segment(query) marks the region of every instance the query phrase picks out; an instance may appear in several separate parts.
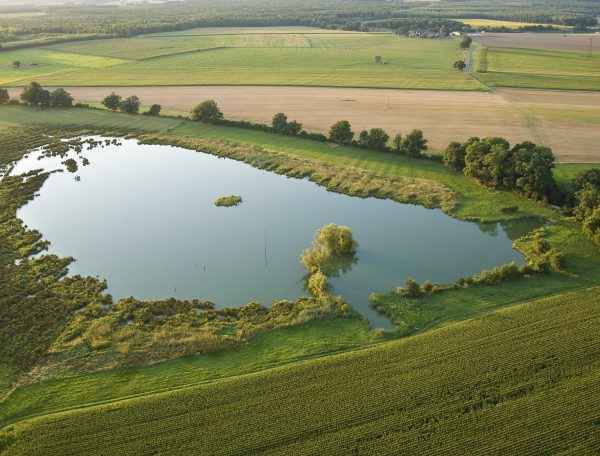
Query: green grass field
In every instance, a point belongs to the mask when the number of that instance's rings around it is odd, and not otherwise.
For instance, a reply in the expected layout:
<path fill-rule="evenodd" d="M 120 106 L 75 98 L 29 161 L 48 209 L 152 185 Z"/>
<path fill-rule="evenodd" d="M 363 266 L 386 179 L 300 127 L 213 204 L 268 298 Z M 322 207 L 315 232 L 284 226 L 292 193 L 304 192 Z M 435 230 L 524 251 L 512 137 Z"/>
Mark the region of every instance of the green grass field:
<path fill-rule="evenodd" d="M 192 387 L 27 420 L 4 429 L 4 455 L 85 455 L 196 454 L 200 447 L 203 454 L 295 454 L 386 454 L 595 455 L 600 448 L 600 413 L 596 399 L 600 392 L 600 341 L 597 330 L 600 319 L 600 294 L 598 288 L 524 304 L 408 339 L 386 343 L 365 350 L 327 357 L 291 366 Z"/>
<path fill-rule="evenodd" d="M 489 48 L 486 51 L 487 72 L 478 72 L 476 76 L 489 86 L 553 89 L 594 90 L 600 90 L 600 54 L 588 54 L 578 52 L 536 49 Z"/>
<path fill-rule="evenodd" d="M 61 44 L 24 51 L 8 51 L 0 54 L 0 85 L 22 85 L 34 80 L 47 85 L 70 86 L 193 85 L 287 85 L 468 90 L 484 90 L 483 86 L 468 74 L 454 71 L 451 64 L 462 55 L 455 40 L 424 40 L 401 38 L 391 34 L 373 33 L 335 32 L 313 29 L 276 28 L 270 33 L 260 29 L 253 33 L 240 33 L 235 29 L 192 30 L 187 33 L 150 35 L 126 39 L 99 40 Z M 16 60 L 22 61 L 22 68 L 14 69 L 11 63 Z M 383 64 L 374 63 L 377 55 L 382 57 Z"/>

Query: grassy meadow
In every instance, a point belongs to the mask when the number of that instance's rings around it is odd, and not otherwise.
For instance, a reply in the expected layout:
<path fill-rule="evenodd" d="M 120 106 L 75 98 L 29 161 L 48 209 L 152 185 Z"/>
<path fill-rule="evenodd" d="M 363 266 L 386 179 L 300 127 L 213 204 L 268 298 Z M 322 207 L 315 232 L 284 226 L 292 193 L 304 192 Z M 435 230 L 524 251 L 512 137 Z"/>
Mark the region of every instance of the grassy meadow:
<path fill-rule="evenodd" d="M 413 337 L 358 351 L 303 362 L 299 364 L 219 381 L 26 420 L 4 428 L 2 438 L 5 456 L 85 454 L 89 455 L 192 454 L 200 448 L 207 454 L 397 454 L 400 447 L 407 454 L 451 455 L 468 454 L 513 454 L 526 455 L 559 454 L 595 455 L 600 445 L 598 423 L 600 416 L 595 399 L 600 393 L 597 326 L 600 321 L 599 289 L 593 289 L 533 301 Z"/>
<path fill-rule="evenodd" d="M 241 33 L 224 28 L 217 33 L 214 28 L 207 32 L 195 31 L 128 38 L 67 43 L 20 51 L 7 51 L 0 54 L 0 85 L 23 85 L 33 80 L 51 86 L 214 85 L 288 85 L 467 90 L 484 90 L 483 86 L 468 74 L 455 71 L 451 64 L 462 55 L 456 40 L 423 40 L 404 38 L 388 33 L 333 32 L 316 29 L 311 31 L 279 28 L 269 32 Z M 11 65 L 17 59 L 23 64 L 18 70 Z M 375 56 L 382 56 L 382 63 L 375 63 Z"/>
<path fill-rule="evenodd" d="M 600 90 L 600 53 L 591 54 L 580 52 L 540 49 L 498 48 L 491 47 L 479 52 L 485 52 L 485 65 L 479 62 L 477 76 L 481 81 L 489 86 L 576 90 Z"/>

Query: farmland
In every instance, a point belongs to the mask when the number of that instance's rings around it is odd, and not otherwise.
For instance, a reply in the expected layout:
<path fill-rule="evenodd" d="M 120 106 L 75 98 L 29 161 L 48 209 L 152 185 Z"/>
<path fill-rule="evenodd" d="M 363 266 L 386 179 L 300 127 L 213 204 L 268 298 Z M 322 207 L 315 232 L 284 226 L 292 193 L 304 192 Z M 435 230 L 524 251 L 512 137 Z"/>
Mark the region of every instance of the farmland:
<path fill-rule="evenodd" d="M 22 85 L 32 80 L 48 85 L 100 86 L 179 85 L 286 85 L 468 90 L 483 90 L 483 86 L 469 75 L 453 70 L 452 64 L 461 54 L 456 40 L 434 41 L 402 38 L 389 34 L 316 31 L 276 30 L 268 34 L 261 30 L 254 33 L 229 33 L 226 28 L 217 33 L 164 34 L 125 39 L 101 40 L 62 44 L 22 51 L 8 51 L 1 54 L 3 65 L 0 69 L 0 85 Z M 22 62 L 22 68 L 16 69 L 10 65 L 15 60 Z M 382 57 L 382 63 L 375 63 L 374 58 L 378 55 Z M 94 61 L 94 67 L 85 66 L 88 61 Z M 71 55 L 69 63 L 64 55 Z"/>
<path fill-rule="evenodd" d="M 600 455 L 600 75 L 599 6 L 592 0 L 542 0 L 405 2 L 401 0 L 311 0 L 177 1 L 99 0 L 43 6 L 0 6 L 0 452 L 1 456 L 421 455 Z M 471 33 L 471 27 L 510 30 L 514 33 Z M 522 33 L 521 26 L 548 33 Z"/>
<path fill-rule="evenodd" d="M 391 133 L 405 133 L 417 127 L 425 132 L 434 151 L 442 151 L 450 141 L 464 140 L 472 136 L 504 136 L 514 143 L 532 138 L 551 147 L 561 162 L 600 162 L 597 145 L 600 140 L 600 94 L 590 93 L 500 89 L 492 93 L 481 92 L 386 90 L 337 88 L 218 86 L 204 87 L 174 86 L 170 87 L 75 87 L 67 89 L 79 100 L 98 104 L 112 90 L 124 96 L 138 95 L 146 105 L 157 103 L 162 105 L 164 112 L 186 116 L 198 101 L 211 98 L 217 101 L 228 118 L 270 123 L 274 113 L 283 112 L 302 123 L 307 129 L 326 133 L 332 124 L 342 118 L 349 120 L 355 130 L 379 127 Z M 11 94 L 17 98 L 21 89 L 12 89 Z"/>
<path fill-rule="evenodd" d="M 397 454 L 399 447 L 408 454 L 463 454 L 466 447 L 470 454 L 596 454 L 600 446 L 597 429 L 600 417 L 594 398 L 600 393 L 597 326 L 600 321 L 598 288 L 534 301 L 408 339 L 387 343 L 376 347 L 214 383 L 23 421 L 4 430 L 5 455 L 130 454 L 185 454 L 201 446 L 208 454 L 388 454 Z"/>
<path fill-rule="evenodd" d="M 489 86 L 526 87 L 553 89 L 600 90 L 600 54 L 596 53 L 592 54 L 580 52 L 562 51 L 538 49 L 491 48 L 486 50 L 485 64 L 480 62 L 478 77 Z"/>
<path fill-rule="evenodd" d="M 550 24 L 539 23 L 525 22 L 521 22 L 505 20 L 483 19 L 456 19 L 459 21 L 472 27 L 477 28 L 491 28 L 502 27 L 510 29 L 517 29 L 522 27 L 539 26 L 544 26 Z M 557 26 L 560 28 L 567 29 L 570 27 L 562 26 Z"/>

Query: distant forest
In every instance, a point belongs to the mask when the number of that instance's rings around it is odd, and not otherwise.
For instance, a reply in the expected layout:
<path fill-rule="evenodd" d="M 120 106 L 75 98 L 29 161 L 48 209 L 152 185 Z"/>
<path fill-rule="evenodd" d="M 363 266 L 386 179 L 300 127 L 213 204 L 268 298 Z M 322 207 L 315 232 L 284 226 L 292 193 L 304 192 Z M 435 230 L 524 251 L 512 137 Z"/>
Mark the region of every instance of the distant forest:
<path fill-rule="evenodd" d="M 15 48 L 78 39 L 90 39 L 104 37 L 126 37 L 140 34 L 184 30 L 196 27 L 221 26 L 289 26 L 297 25 L 358 30 L 368 28 L 369 21 L 418 18 L 480 18 L 566 25 L 573 25 L 579 30 L 595 26 L 600 15 L 600 2 L 596 0 L 453 0 L 408 2 L 403 0 L 308 0 L 299 3 L 292 0 L 191 0 L 187 1 L 118 6 L 97 4 L 84 6 L 26 6 L 18 7 L 0 6 L 0 45 L 5 48 Z"/>

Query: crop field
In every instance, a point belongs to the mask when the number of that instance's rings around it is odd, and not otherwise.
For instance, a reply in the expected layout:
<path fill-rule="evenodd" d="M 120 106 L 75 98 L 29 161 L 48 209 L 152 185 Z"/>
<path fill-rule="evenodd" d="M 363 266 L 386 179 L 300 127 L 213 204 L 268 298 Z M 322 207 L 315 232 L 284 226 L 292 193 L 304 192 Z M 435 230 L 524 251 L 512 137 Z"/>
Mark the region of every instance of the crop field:
<path fill-rule="evenodd" d="M 192 32 L 142 36 L 129 39 L 100 40 L 62 44 L 28 50 L 25 54 L 12 51 L 2 52 L 4 67 L 0 66 L 0 85 L 22 85 L 32 80 L 48 85 L 101 86 L 179 85 L 291 85 L 466 90 L 485 90 L 483 86 L 468 74 L 453 70 L 452 63 L 462 55 L 456 40 L 423 40 L 398 37 L 392 34 L 378 33 L 334 32 L 316 29 L 309 31 L 277 29 L 268 34 L 261 30 L 254 33 L 235 33 L 235 29 L 224 28 L 217 33 L 214 28 L 203 32 L 197 29 Z M 11 65 L 16 59 L 22 62 L 22 68 L 16 69 Z M 79 62 L 91 61 L 105 63 L 85 66 Z M 53 66 L 46 63 L 48 59 L 53 60 L 55 55 L 58 62 Z M 376 64 L 374 56 L 381 56 L 382 62 Z"/>
<path fill-rule="evenodd" d="M 228 118 L 270 123 L 274 112 L 284 112 L 291 118 L 300 121 L 308 130 L 326 132 L 333 123 L 343 118 L 350 121 L 355 131 L 377 127 L 383 128 L 392 134 L 405 133 L 415 128 L 423 129 L 433 151 L 442 151 L 450 141 L 461 140 L 474 136 L 501 136 L 515 142 L 533 139 L 551 147 L 561 162 L 600 162 L 600 152 L 597 146 L 600 141 L 600 93 L 556 92 L 533 90 L 500 89 L 492 93 L 480 92 L 387 90 L 336 88 L 283 87 L 174 86 L 167 87 L 72 87 L 68 89 L 79 101 L 98 103 L 112 90 L 124 96 L 137 94 L 145 105 L 162 104 L 164 112 L 187 116 L 194 105 L 205 99 L 215 99 Z M 11 96 L 18 97 L 21 89 L 12 89 Z"/>
<path fill-rule="evenodd" d="M 4 455 L 93 455 L 186 454 L 199 448 L 207 454 L 398 454 L 458 454 L 513 454 L 526 455 L 559 454 L 596 455 L 600 449 L 600 413 L 596 399 L 600 392 L 600 341 L 597 330 L 600 319 L 600 292 L 593 289 L 542 299 L 495 312 L 473 320 L 454 324 L 422 335 L 366 349 L 209 384 L 31 419 L 3 429 Z"/>
<path fill-rule="evenodd" d="M 486 50 L 486 68 L 478 68 L 485 71 L 478 74 L 482 81 L 491 86 L 528 87 L 557 89 L 600 90 L 600 53 L 586 54 L 581 52 L 559 51 L 540 49 L 491 48 Z"/>
<path fill-rule="evenodd" d="M 469 25 L 473 27 L 503 27 L 511 29 L 516 29 L 527 26 L 540 26 L 551 25 L 549 24 L 540 23 L 524 22 L 520 22 L 504 20 L 484 19 L 456 19 L 465 24 Z M 570 27 L 551 24 L 555 27 L 565 29 L 569 29 Z"/>
<path fill-rule="evenodd" d="M 588 34 L 537 33 L 486 33 L 473 38 L 478 42 L 487 47 L 494 48 L 516 48 L 567 51 L 576 51 L 581 53 L 600 52 L 600 36 Z M 590 39 L 592 45 L 590 48 Z"/>

